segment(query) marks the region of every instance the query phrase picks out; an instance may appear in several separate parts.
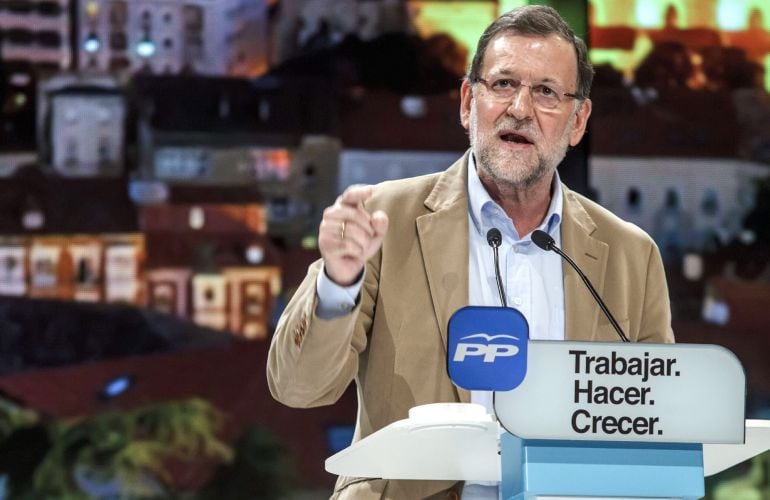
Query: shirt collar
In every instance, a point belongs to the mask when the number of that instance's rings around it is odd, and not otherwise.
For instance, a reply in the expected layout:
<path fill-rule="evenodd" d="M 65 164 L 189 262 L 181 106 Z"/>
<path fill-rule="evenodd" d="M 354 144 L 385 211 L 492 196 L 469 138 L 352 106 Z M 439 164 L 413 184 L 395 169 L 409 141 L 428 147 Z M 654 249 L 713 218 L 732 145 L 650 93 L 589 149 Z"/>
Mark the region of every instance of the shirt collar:
<path fill-rule="evenodd" d="M 476 169 L 475 156 L 472 152 L 468 160 L 468 191 L 470 216 L 476 231 L 483 237 L 491 227 L 497 227 L 504 234 L 508 233 L 515 240 L 522 239 L 515 229 L 512 222 L 501 208 L 491 197 L 481 182 Z M 546 216 L 538 228 L 553 236 L 558 229 L 562 218 L 563 204 L 563 195 L 558 171 L 554 171 L 554 176 L 551 187 L 552 197 Z M 530 239 L 528 234 L 526 240 Z"/>

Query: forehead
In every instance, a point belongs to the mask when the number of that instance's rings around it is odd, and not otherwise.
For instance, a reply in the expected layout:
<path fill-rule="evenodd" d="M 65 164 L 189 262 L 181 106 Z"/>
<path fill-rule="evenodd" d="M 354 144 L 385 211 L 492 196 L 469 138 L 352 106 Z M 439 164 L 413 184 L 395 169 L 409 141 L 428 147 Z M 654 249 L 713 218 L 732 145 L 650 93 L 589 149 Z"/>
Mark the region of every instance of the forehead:
<path fill-rule="evenodd" d="M 572 44 L 563 38 L 555 34 L 545 36 L 537 35 L 521 35 L 509 33 L 502 33 L 493 38 L 487 47 L 483 60 L 483 72 L 487 74 L 511 74 L 517 77 L 540 81 L 547 80 L 567 84 L 577 81 L 577 64 L 575 50 Z"/>

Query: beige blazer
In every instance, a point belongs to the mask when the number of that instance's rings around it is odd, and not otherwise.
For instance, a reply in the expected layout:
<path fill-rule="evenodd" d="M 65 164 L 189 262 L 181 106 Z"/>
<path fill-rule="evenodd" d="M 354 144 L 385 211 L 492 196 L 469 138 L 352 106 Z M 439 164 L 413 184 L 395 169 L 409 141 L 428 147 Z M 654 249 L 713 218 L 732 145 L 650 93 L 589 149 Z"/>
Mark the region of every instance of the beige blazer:
<path fill-rule="evenodd" d="M 411 406 L 439 402 L 470 402 L 469 392 L 453 386 L 446 372 L 446 327 L 451 314 L 468 303 L 468 244 L 467 153 L 445 172 L 415 178 L 386 182 L 376 186 L 367 210 L 383 209 L 389 216 L 390 227 L 379 253 L 368 262 L 360 299 L 352 313 L 328 321 L 317 317 L 315 283 L 322 262 L 315 262 L 283 313 L 272 340 L 268 358 L 267 375 L 271 393 L 278 401 L 293 407 L 311 407 L 334 404 L 352 381 L 356 380 L 359 408 L 354 439 L 358 440 L 395 421 L 406 418 Z M 667 286 L 659 250 L 646 233 L 563 186 L 562 247 L 585 272 L 631 341 L 673 342 Z M 564 265 L 566 339 L 573 340 L 617 341 L 617 336 L 575 271 Z M 381 499 L 455 498 L 456 492 L 444 493 L 453 483 L 444 481 L 392 481 L 339 477 L 335 491 L 335 499 Z"/>

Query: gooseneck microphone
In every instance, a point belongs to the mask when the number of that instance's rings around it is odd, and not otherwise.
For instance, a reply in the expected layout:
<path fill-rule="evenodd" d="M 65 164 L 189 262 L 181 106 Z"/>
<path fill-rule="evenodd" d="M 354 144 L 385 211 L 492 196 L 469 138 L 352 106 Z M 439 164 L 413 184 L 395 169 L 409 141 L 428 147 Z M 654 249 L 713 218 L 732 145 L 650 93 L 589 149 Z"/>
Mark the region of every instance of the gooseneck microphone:
<path fill-rule="evenodd" d="M 487 243 L 493 248 L 495 268 L 495 273 L 498 290 L 501 302 L 503 307 L 507 307 L 507 303 L 500 273 L 499 266 L 499 260 L 498 249 L 502 242 L 502 236 L 500 231 L 496 228 L 491 228 L 487 233 Z"/>
<path fill-rule="evenodd" d="M 567 261 L 580 277 L 589 290 L 593 297 L 600 307 L 618 335 L 623 342 L 630 342 L 612 315 L 604 302 L 598 294 L 588 279 L 573 260 L 556 245 L 554 239 L 547 233 L 541 230 L 535 230 L 532 234 L 531 239 L 538 247 L 546 251 L 554 251 L 566 261 Z"/>

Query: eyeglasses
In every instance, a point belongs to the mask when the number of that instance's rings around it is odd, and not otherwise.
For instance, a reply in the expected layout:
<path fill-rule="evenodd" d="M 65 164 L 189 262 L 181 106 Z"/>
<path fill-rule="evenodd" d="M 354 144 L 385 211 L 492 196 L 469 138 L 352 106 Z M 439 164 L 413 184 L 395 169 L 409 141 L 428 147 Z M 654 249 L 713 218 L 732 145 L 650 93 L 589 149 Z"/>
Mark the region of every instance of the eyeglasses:
<path fill-rule="evenodd" d="M 558 86 L 550 84 L 527 85 L 516 79 L 510 78 L 499 78 L 490 82 L 478 76 L 473 83 L 482 83 L 494 100 L 501 102 L 510 102 L 518 93 L 522 87 L 528 87 L 533 101 L 536 107 L 547 110 L 552 110 L 557 108 L 569 98 L 582 100 L 582 98 L 576 94 L 563 92 Z"/>

